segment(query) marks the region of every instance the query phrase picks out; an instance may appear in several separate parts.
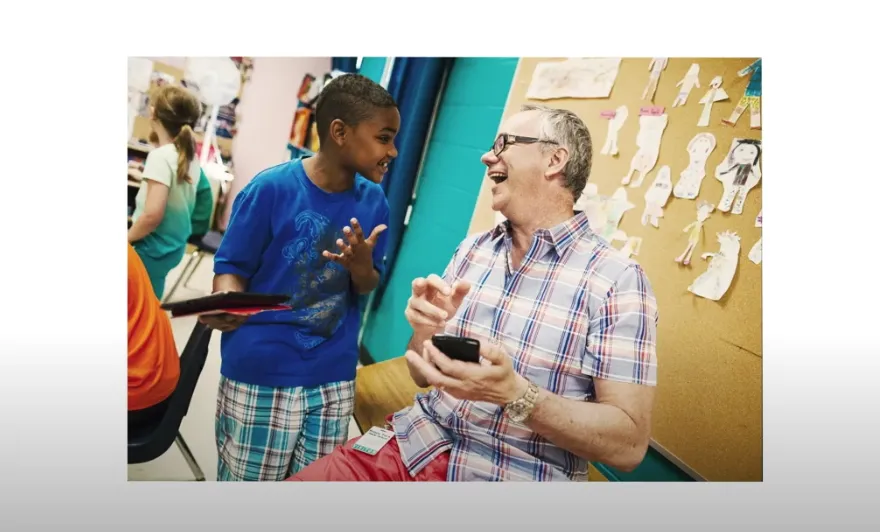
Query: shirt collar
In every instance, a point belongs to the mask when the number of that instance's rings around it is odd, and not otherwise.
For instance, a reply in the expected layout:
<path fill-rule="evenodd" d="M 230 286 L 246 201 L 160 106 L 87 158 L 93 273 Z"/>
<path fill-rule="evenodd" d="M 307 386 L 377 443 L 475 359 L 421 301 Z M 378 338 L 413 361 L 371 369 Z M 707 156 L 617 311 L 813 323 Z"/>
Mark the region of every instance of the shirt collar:
<path fill-rule="evenodd" d="M 589 221 L 586 215 L 583 211 L 575 211 L 575 215 L 564 222 L 547 229 L 540 229 L 535 232 L 535 236 L 552 246 L 560 256 L 573 242 L 575 242 L 582 236 L 590 233 Z M 496 242 L 500 239 L 509 234 L 510 228 L 510 224 L 509 220 L 505 220 L 491 230 L 491 239 Z"/>

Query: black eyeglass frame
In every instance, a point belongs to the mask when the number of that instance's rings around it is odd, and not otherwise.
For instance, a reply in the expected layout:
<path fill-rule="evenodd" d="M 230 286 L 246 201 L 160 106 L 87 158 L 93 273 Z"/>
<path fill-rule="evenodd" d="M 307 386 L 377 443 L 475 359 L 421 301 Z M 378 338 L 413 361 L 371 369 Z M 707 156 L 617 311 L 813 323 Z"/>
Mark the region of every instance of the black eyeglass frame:
<path fill-rule="evenodd" d="M 522 144 L 545 143 L 555 145 L 559 145 L 559 143 L 555 141 L 547 139 L 542 139 L 533 137 L 513 135 L 506 133 L 500 133 L 493 144 L 492 149 L 493 153 L 497 157 L 507 149 L 507 147 L 516 144 Z"/>

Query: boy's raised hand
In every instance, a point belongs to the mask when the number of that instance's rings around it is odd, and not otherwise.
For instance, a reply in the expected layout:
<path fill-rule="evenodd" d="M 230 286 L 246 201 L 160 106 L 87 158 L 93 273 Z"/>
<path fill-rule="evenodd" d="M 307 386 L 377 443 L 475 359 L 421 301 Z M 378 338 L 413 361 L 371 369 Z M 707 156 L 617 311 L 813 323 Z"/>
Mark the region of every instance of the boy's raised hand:
<path fill-rule="evenodd" d="M 368 272 L 373 269 L 372 252 L 380 234 L 387 229 L 387 225 L 381 224 L 374 228 L 370 236 L 365 238 L 362 228 L 356 218 L 351 218 L 351 227 L 345 227 L 343 231 L 348 241 L 347 245 L 342 239 L 338 239 L 336 243 L 342 253 L 336 254 L 326 250 L 322 253 L 324 257 L 340 264 L 350 271 L 359 272 Z"/>

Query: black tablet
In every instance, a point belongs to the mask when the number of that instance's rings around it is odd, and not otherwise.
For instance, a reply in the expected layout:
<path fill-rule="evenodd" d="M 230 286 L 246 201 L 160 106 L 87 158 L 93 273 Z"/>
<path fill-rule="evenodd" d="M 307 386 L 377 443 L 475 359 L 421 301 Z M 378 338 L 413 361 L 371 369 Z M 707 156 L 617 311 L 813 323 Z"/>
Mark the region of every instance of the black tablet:
<path fill-rule="evenodd" d="M 283 304 L 290 299 L 290 295 L 278 294 L 269 294 L 245 292 L 219 292 L 210 295 L 187 300 L 165 303 L 160 307 L 164 310 L 169 311 L 174 315 L 193 314 L 230 309 L 269 307 Z"/>

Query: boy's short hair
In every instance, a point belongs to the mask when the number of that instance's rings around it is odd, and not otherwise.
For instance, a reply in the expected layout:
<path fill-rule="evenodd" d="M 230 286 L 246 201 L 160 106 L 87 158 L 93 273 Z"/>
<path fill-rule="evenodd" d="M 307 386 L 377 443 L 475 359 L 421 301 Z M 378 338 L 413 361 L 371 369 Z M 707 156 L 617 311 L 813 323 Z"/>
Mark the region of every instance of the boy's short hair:
<path fill-rule="evenodd" d="M 357 74 L 345 74 L 329 81 L 322 90 L 316 102 L 316 121 L 319 140 L 324 141 L 333 120 L 340 119 L 348 125 L 353 126 L 371 117 L 376 108 L 385 108 L 398 107 L 391 94 L 379 84 L 364 76 Z"/>

